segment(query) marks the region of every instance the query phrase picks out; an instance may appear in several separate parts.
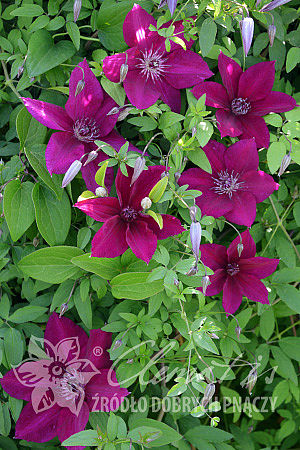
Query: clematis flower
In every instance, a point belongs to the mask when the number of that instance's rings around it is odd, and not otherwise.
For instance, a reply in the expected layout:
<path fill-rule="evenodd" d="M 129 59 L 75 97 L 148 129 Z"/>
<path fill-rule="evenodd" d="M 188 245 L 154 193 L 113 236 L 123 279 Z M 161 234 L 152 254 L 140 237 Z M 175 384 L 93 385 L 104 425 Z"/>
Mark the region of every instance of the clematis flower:
<path fill-rule="evenodd" d="M 126 177 L 119 169 L 116 178 L 116 187 L 118 198 L 109 197 L 101 198 L 92 198 L 78 202 L 74 205 L 91 217 L 100 222 L 105 222 L 93 238 L 91 255 L 97 257 L 115 257 L 121 255 L 130 247 L 135 255 L 139 258 L 149 263 L 157 247 L 157 240 L 182 233 L 184 229 L 181 225 L 178 219 L 170 215 L 162 214 L 163 227 L 161 229 L 154 219 L 149 215 L 145 214 L 142 208 L 151 206 L 151 202 L 148 196 L 153 187 L 158 183 L 162 175 L 165 170 L 165 166 L 152 166 L 140 174 L 137 180 L 132 185 L 131 183 L 133 172 L 133 168 L 127 167 L 128 177 Z"/>
<path fill-rule="evenodd" d="M 201 254 L 201 259 L 205 265 L 215 272 L 210 278 L 211 283 L 206 290 L 206 295 L 211 296 L 216 295 L 223 291 L 223 300 L 222 304 L 226 313 L 233 314 L 239 307 L 244 296 L 251 300 L 265 304 L 269 303 L 268 298 L 268 292 L 265 286 L 260 280 L 270 276 L 276 269 L 280 260 L 263 257 L 255 257 L 256 251 L 255 243 L 248 229 L 241 234 L 242 239 L 243 251 L 239 257 L 237 247 L 240 242 L 239 236 L 231 243 L 227 250 L 225 246 L 214 244 L 204 244 L 200 246 Z M 197 289 L 202 290 L 202 288 Z"/>
<path fill-rule="evenodd" d="M 202 82 L 193 88 L 193 93 L 197 99 L 206 93 L 206 104 L 217 109 L 216 116 L 221 137 L 228 136 L 236 137 L 237 135 L 240 139 L 255 138 L 258 148 L 263 147 L 267 148 L 269 146 L 270 136 L 267 126 L 262 116 L 272 112 L 279 113 L 292 110 L 296 105 L 296 101 L 290 96 L 281 92 L 272 91 L 275 74 L 275 61 L 269 62 L 263 62 L 253 65 L 244 72 L 241 68 L 234 60 L 227 57 L 221 52 L 219 56 L 218 63 L 219 70 L 224 86 L 214 82 Z"/>
<path fill-rule="evenodd" d="M 181 106 L 180 89 L 190 87 L 213 75 L 201 56 L 189 50 L 193 43 L 191 39 L 188 43 L 184 38 L 183 34 L 184 28 L 181 20 L 173 23 L 175 29 L 174 34 L 185 42 L 187 49 L 186 51 L 178 44 L 171 42 L 170 53 L 165 50 L 165 38 L 161 36 L 155 31 L 148 30 L 150 25 L 157 26 L 156 20 L 136 3 L 126 17 L 123 26 L 124 39 L 130 48 L 125 52 L 106 57 L 103 62 L 103 71 L 108 79 L 116 83 L 120 83 L 120 72 L 122 67 L 126 66 L 128 71 L 123 84 L 127 95 L 131 103 L 136 107 L 140 109 L 148 108 L 160 98 L 174 111 L 179 112 Z M 167 22 L 162 28 L 170 27 L 171 22 Z"/>
<path fill-rule="evenodd" d="M 181 176 L 178 182 L 179 186 L 188 185 L 192 189 L 200 190 L 203 194 L 195 200 L 203 214 L 215 217 L 223 216 L 229 221 L 241 225 L 251 226 L 255 220 L 256 214 L 256 203 L 261 202 L 270 196 L 279 186 L 270 175 L 258 170 L 259 158 L 254 139 L 248 139 L 242 140 L 232 145 L 227 150 L 224 145 L 215 141 L 211 140 L 203 149 L 211 165 L 212 170 L 211 174 L 199 168 L 194 168 L 186 170 Z"/>
<path fill-rule="evenodd" d="M 108 410 L 116 410 L 128 394 L 127 389 L 121 388 L 117 382 L 115 372 L 110 369 L 111 363 L 107 350 L 111 347 L 111 334 L 99 330 L 91 330 L 89 338 L 84 330 L 67 318 L 63 317 L 59 318 L 58 314 L 52 312 L 46 327 L 44 339 L 45 359 L 26 360 L 19 366 L 8 371 L 0 381 L 3 388 L 11 397 L 28 401 L 22 411 L 16 424 L 15 438 L 39 443 L 46 442 L 57 436 L 61 442 L 70 436 L 84 429 L 88 421 L 90 411 Z M 79 450 L 84 447 L 72 447 L 72 450 Z"/>
<path fill-rule="evenodd" d="M 69 84 L 69 97 L 64 108 L 56 105 L 28 98 L 23 98 L 24 104 L 31 115 L 42 124 L 59 132 L 52 134 L 46 149 L 46 165 L 50 174 L 65 174 L 75 160 L 79 160 L 83 163 L 81 171 L 88 189 L 94 192 L 97 187 L 95 176 L 100 162 L 109 157 L 99 150 L 97 158 L 85 165 L 89 153 L 96 150 L 95 140 L 100 139 L 118 150 L 126 143 L 125 139 L 113 130 L 118 118 L 118 114 L 106 115 L 112 108 L 117 106 L 116 102 L 103 91 L 98 81 L 84 59 L 72 72 Z M 107 172 L 106 185 L 110 188 L 113 182 L 113 171 L 111 167 Z M 131 143 L 128 149 L 138 151 Z"/>

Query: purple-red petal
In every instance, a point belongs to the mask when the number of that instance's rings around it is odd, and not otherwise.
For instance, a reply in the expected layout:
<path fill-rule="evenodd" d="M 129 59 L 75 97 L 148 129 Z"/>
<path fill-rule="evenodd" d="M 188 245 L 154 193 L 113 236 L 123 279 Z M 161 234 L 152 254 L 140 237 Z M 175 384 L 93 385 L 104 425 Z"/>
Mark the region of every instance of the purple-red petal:
<path fill-rule="evenodd" d="M 241 123 L 240 118 L 241 116 L 238 117 L 234 115 L 231 111 L 229 111 L 222 109 L 218 109 L 216 112 L 217 125 L 220 132 L 222 138 L 226 136 L 236 137 L 241 135 L 243 131 L 243 127 Z"/>
<path fill-rule="evenodd" d="M 58 416 L 57 425 L 57 434 L 60 442 L 62 442 L 74 434 L 84 430 L 88 421 L 89 417 L 89 408 L 86 402 L 84 402 L 78 416 L 74 414 L 67 408 L 62 408 Z M 67 450 L 82 450 L 85 446 L 69 446 Z"/>
<path fill-rule="evenodd" d="M 214 274 L 209 276 L 209 279 L 211 284 L 209 284 L 206 290 L 206 295 L 209 296 L 217 295 L 218 294 L 222 291 L 227 278 L 227 275 L 226 270 L 222 269 L 217 269 Z"/>
<path fill-rule="evenodd" d="M 244 296 L 251 300 L 265 304 L 269 304 L 268 297 L 268 292 L 264 284 L 256 277 L 252 275 L 248 274 L 244 272 L 239 272 L 236 277 L 241 291 Z"/>
<path fill-rule="evenodd" d="M 273 91 L 262 99 L 251 103 L 251 114 L 256 115 L 262 116 L 271 112 L 275 113 L 279 113 L 289 111 L 295 108 L 297 104 L 293 97 L 287 94 L 280 92 Z"/>
<path fill-rule="evenodd" d="M 134 4 L 133 8 L 131 10 L 127 15 L 124 21 L 123 26 L 123 33 L 125 41 L 129 47 L 134 47 L 136 46 L 144 48 L 146 44 L 146 38 L 150 32 L 149 27 L 151 24 L 156 27 L 156 20 L 146 11 L 138 4 Z"/>
<path fill-rule="evenodd" d="M 90 333 L 85 358 L 93 364 L 98 369 L 105 369 L 111 366 L 110 356 L 107 350 L 111 348 L 112 337 L 111 333 L 106 332 L 99 329 L 94 329 L 90 331 Z"/>
<path fill-rule="evenodd" d="M 33 388 L 26 386 L 19 381 L 15 373 L 15 369 L 11 369 L 0 379 L 0 383 L 5 392 L 6 392 L 12 397 L 23 400 L 30 401 L 31 395 Z"/>
<path fill-rule="evenodd" d="M 230 102 L 237 97 L 238 91 L 238 86 L 239 80 L 243 72 L 239 64 L 232 59 L 228 57 L 223 53 L 221 52 L 218 59 L 218 66 L 221 77 L 225 88 L 228 94 L 228 97 Z"/>
<path fill-rule="evenodd" d="M 130 206 L 135 208 L 137 211 L 141 211 L 141 202 L 143 198 L 147 197 L 154 186 L 160 181 L 161 177 L 165 170 L 165 166 L 158 165 L 156 166 L 149 166 L 148 169 L 143 171 L 138 178 L 133 184 L 130 189 L 130 193 L 129 202 L 126 206 L 130 205 Z M 127 183 L 131 184 L 130 183 L 133 172 L 133 169 L 128 168 L 129 179 Z M 120 174 L 123 178 L 125 176 Z M 122 184 L 125 185 L 125 182 Z"/>
<path fill-rule="evenodd" d="M 259 163 L 259 158 L 257 149 L 256 144 L 254 139 L 245 139 L 237 142 L 230 146 L 224 154 L 224 159 L 228 173 L 235 172 L 233 173 L 242 175 L 242 174 L 249 171 L 257 171 Z M 241 182 L 240 178 L 238 181 Z"/>
<path fill-rule="evenodd" d="M 257 203 L 261 202 L 267 198 L 276 190 L 278 190 L 279 186 L 270 175 L 262 171 L 249 171 L 242 176 L 239 181 L 244 183 L 244 189 L 250 192 L 255 196 Z"/>
<path fill-rule="evenodd" d="M 113 216 L 105 222 L 98 232 L 95 235 L 92 241 L 92 250 L 91 257 L 104 257 L 111 258 L 122 255 L 127 249 L 128 247 L 126 240 L 126 234 L 127 224 L 118 216 Z"/>
<path fill-rule="evenodd" d="M 224 214 L 225 218 L 230 222 L 240 225 L 244 225 L 250 227 L 253 223 L 255 219 L 256 215 L 256 200 L 253 194 L 249 192 L 245 192 L 240 190 L 233 194 L 231 201 L 232 207 L 230 211 Z"/>
<path fill-rule="evenodd" d="M 128 245 L 132 250 L 136 257 L 141 259 L 148 264 L 150 261 L 157 247 L 157 237 L 153 232 L 147 225 L 146 221 L 141 218 L 129 223 L 126 234 L 126 240 Z"/>
<path fill-rule="evenodd" d="M 223 289 L 223 296 L 222 305 L 226 313 L 233 314 L 234 314 L 241 304 L 242 300 L 242 293 L 236 276 L 228 276 Z"/>
<path fill-rule="evenodd" d="M 254 241 L 248 229 L 241 234 L 241 235 L 243 247 L 243 250 L 240 257 L 239 258 L 237 250 L 237 246 L 240 242 L 240 240 L 239 236 L 236 237 L 229 246 L 227 250 L 228 257 L 228 261 L 230 262 L 234 262 L 240 259 L 246 259 L 254 257 L 256 253 L 256 246 Z"/>
<path fill-rule="evenodd" d="M 39 122 L 45 126 L 52 129 L 63 131 L 71 131 L 73 126 L 73 122 L 66 112 L 64 108 L 53 104 L 38 100 L 27 98 L 23 98 L 24 105 L 30 114 Z"/>
<path fill-rule="evenodd" d="M 247 99 L 251 103 L 258 100 L 266 98 L 270 93 L 272 89 L 274 83 L 275 73 L 275 61 L 270 62 L 261 62 L 250 67 L 241 75 L 239 80 L 238 97 L 239 98 Z"/>
<path fill-rule="evenodd" d="M 206 99 L 205 104 L 212 107 L 225 109 L 228 110 L 230 109 L 230 102 L 225 88 L 221 84 L 214 82 L 209 81 L 207 82 L 202 82 L 196 85 L 192 90 L 193 95 L 198 99 L 203 95 L 206 94 Z"/>
<path fill-rule="evenodd" d="M 207 191 L 201 196 L 196 198 L 196 203 L 201 210 L 202 214 L 209 216 L 212 216 L 216 218 L 222 216 L 226 216 L 232 210 L 233 206 L 233 201 L 228 195 L 216 193 L 213 189 L 212 191 Z"/>
<path fill-rule="evenodd" d="M 255 257 L 242 260 L 239 261 L 239 265 L 241 273 L 246 273 L 254 276 L 258 278 L 258 279 L 262 279 L 267 277 L 274 273 L 279 263 L 280 259 L 275 259 L 263 257 Z"/>
<path fill-rule="evenodd" d="M 68 132 L 58 132 L 52 134 L 50 138 L 45 152 L 46 164 L 48 170 L 51 175 L 54 173 L 58 174 L 66 173 L 70 166 L 75 160 L 79 160 L 83 155 L 85 151 L 84 144 L 76 139 L 72 133 Z"/>
<path fill-rule="evenodd" d="M 146 77 L 141 74 L 140 70 L 129 70 L 123 84 L 126 93 L 130 101 L 133 105 L 139 109 L 145 109 L 153 105 L 157 101 L 160 96 L 160 93 L 153 82 L 150 77 L 147 80 Z"/>
<path fill-rule="evenodd" d="M 95 220 L 100 222 L 104 222 L 114 216 L 118 215 L 120 211 L 120 205 L 118 199 L 113 197 L 105 197 L 101 198 L 93 198 L 77 202 L 74 206 L 78 208 L 86 214 L 91 217 Z"/>
<path fill-rule="evenodd" d="M 37 414 L 34 410 L 31 403 L 27 403 L 23 409 L 16 423 L 15 432 L 15 438 L 33 442 L 42 443 L 52 440 L 57 434 L 57 425 L 59 413 L 61 409 L 56 405 L 44 411 Z"/>
<path fill-rule="evenodd" d="M 256 116 L 248 114 L 244 116 L 239 116 L 242 132 L 239 138 L 242 139 L 250 139 L 254 137 L 258 148 L 268 148 L 270 141 L 270 136 L 268 128 L 263 118 L 259 116 Z"/>
<path fill-rule="evenodd" d="M 161 230 L 158 225 L 154 220 L 154 219 L 149 216 L 143 216 L 143 220 L 147 222 L 148 227 L 154 232 L 158 240 L 162 240 L 172 236 L 180 234 L 186 230 L 181 224 L 180 220 L 173 216 L 165 214 L 161 214 L 163 222 L 163 227 Z"/>
<path fill-rule="evenodd" d="M 201 244 L 200 247 L 201 255 L 201 259 L 204 265 L 215 271 L 218 269 L 222 269 L 227 266 L 227 251 L 226 247 L 221 245 L 215 244 Z"/>

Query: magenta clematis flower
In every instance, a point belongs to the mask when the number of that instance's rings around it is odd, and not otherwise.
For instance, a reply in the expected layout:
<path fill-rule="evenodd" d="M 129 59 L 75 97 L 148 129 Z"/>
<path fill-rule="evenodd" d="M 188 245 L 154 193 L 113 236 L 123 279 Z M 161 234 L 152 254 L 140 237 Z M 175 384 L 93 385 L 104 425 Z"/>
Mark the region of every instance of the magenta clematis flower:
<path fill-rule="evenodd" d="M 181 233 L 185 230 L 181 225 L 178 219 L 170 215 L 162 214 L 163 226 L 161 230 L 155 220 L 144 212 L 143 205 L 148 203 L 147 207 L 151 207 L 151 202 L 148 196 L 151 190 L 161 178 L 161 176 L 165 170 L 165 166 L 149 166 L 147 171 L 143 171 L 136 181 L 131 186 L 131 180 L 133 172 L 133 168 L 127 167 L 129 177 L 124 176 L 119 169 L 116 179 L 116 187 L 118 198 L 109 197 L 99 198 L 94 198 L 78 202 L 74 205 L 96 220 L 104 223 L 100 230 L 95 235 L 92 242 L 92 251 L 91 255 L 97 257 L 115 257 L 121 255 L 130 247 L 135 255 L 139 258 L 149 263 L 157 247 L 157 239 L 165 239 L 170 236 L 176 235 Z"/>
<path fill-rule="evenodd" d="M 196 199 L 196 203 L 200 208 L 203 214 L 215 217 L 223 216 L 228 220 L 237 224 L 242 225 L 251 226 L 255 220 L 256 214 L 256 203 L 261 202 L 270 196 L 279 186 L 270 175 L 258 170 L 259 158 L 254 139 L 247 139 L 235 143 L 227 149 L 224 145 L 215 141 L 211 140 L 203 149 L 211 165 L 212 170 L 211 174 L 199 168 L 194 168 L 186 170 L 181 176 L 178 182 L 180 186 L 188 184 L 191 189 L 196 189 L 201 191 L 203 195 Z"/>
<path fill-rule="evenodd" d="M 270 139 L 269 131 L 265 122 L 262 116 L 271 112 L 278 113 L 289 111 L 293 109 L 296 105 L 296 101 L 290 96 L 281 92 L 272 91 L 275 74 L 275 61 L 269 62 L 263 62 L 253 65 L 244 72 L 238 64 L 232 59 L 220 53 L 218 61 L 218 65 L 220 73 L 224 86 L 214 82 L 203 82 L 194 87 L 192 92 L 197 99 L 206 93 L 206 105 L 217 108 L 216 116 L 221 137 L 227 136 L 238 137 L 242 139 L 254 137 L 258 148 L 263 147 L 268 148 Z"/>
<path fill-rule="evenodd" d="M 157 26 L 156 20 L 136 3 L 126 17 L 123 26 L 124 39 L 130 48 L 125 52 L 106 57 L 103 62 L 103 70 L 108 79 L 116 83 L 120 82 L 120 73 L 121 67 L 128 66 L 128 71 L 124 80 L 124 88 L 129 99 L 134 106 L 140 109 L 148 108 L 160 98 L 174 111 L 179 112 L 181 106 L 180 89 L 192 86 L 213 75 L 201 56 L 189 50 L 194 41 L 185 41 L 183 34 L 184 28 L 181 21 L 174 22 L 175 34 L 186 42 L 187 51 L 178 44 L 171 42 L 170 53 L 165 50 L 165 38 L 161 37 L 157 32 L 148 30 L 150 25 Z M 172 22 L 168 22 L 162 26 L 166 29 Z"/>
<path fill-rule="evenodd" d="M 260 280 L 270 276 L 276 269 L 280 260 L 263 257 L 255 257 L 256 251 L 255 243 L 248 229 L 241 234 L 242 239 L 243 249 L 239 258 L 237 247 L 240 242 L 239 236 L 231 243 L 228 249 L 224 246 L 215 244 L 206 244 L 200 245 L 201 255 L 201 259 L 206 266 L 212 269 L 214 273 L 210 278 L 211 283 L 206 290 L 206 295 L 211 296 L 216 295 L 223 291 L 223 300 L 222 304 L 226 313 L 233 314 L 239 307 L 244 296 L 251 300 L 265 304 L 269 303 L 268 298 L 268 292 L 265 286 Z M 197 289 L 202 290 L 202 288 Z"/>
<path fill-rule="evenodd" d="M 101 410 L 105 411 L 116 410 L 128 394 L 127 389 L 119 387 L 114 370 L 110 370 L 111 362 L 107 351 L 111 345 L 111 334 L 98 330 L 91 330 L 89 338 L 84 330 L 67 318 L 63 317 L 59 318 L 58 314 L 52 312 L 46 327 L 44 339 L 45 359 L 30 359 L 6 373 L 0 381 L 3 388 L 10 396 L 28 401 L 22 411 L 16 424 L 15 438 L 39 443 L 46 442 L 57 436 L 61 442 L 77 432 L 84 430 L 89 418 L 89 412 Z M 80 446 L 68 448 L 75 450 L 84 448 Z"/>
<path fill-rule="evenodd" d="M 72 72 L 69 84 L 69 97 L 66 103 L 65 108 L 41 101 L 23 97 L 24 105 L 32 116 L 45 126 L 58 131 L 52 134 L 46 149 L 46 165 L 50 174 L 61 174 L 66 173 L 72 163 L 86 155 L 82 160 L 83 165 L 81 171 L 88 189 L 94 192 L 97 187 L 95 180 L 95 174 L 101 161 L 109 157 L 100 150 L 96 158 L 84 166 L 88 154 L 97 148 L 93 141 L 100 139 L 111 145 L 117 150 L 127 141 L 113 129 L 120 114 L 106 115 L 114 107 L 118 106 L 114 100 L 103 91 L 98 81 L 84 59 Z M 110 167 L 107 172 L 106 185 L 110 188 L 113 182 L 113 171 Z M 131 143 L 128 149 L 138 151 Z M 80 87 L 78 90 L 78 82 Z"/>

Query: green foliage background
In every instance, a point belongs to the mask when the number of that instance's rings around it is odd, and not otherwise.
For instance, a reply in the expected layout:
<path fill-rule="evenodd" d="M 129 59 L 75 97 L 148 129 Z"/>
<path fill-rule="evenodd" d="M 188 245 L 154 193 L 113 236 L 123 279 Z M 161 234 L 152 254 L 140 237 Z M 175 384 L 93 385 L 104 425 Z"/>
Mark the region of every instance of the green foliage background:
<path fill-rule="evenodd" d="M 276 176 L 283 157 L 292 145 L 292 162 L 280 181 L 279 191 L 258 205 L 256 221 L 251 230 L 259 255 L 281 258 L 278 270 L 265 281 L 269 291 L 270 305 L 254 304 L 245 299 L 236 317 L 225 318 L 220 299 L 206 298 L 193 288 L 201 285 L 202 271 L 192 277 L 185 276 L 193 262 L 192 252 L 181 244 L 190 245 L 189 232 L 184 233 L 181 243 L 173 238 L 161 242 L 149 266 L 136 258 L 130 250 L 118 258 L 101 260 L 89 257 L 91 239 L 100 225 L 71 207 L 85 187 L 80 175 L 66 190 L 61 190 L 62 175 L 50 176 L 45 167 L 45 148 L 51 132 L 31 117 L 19 100 L 20 96 L 36 98 L 63 106 L 68 92 L 68 79 L 73 68 L 85 57 L 106 91 L 122 106 L 126 100 L 122 86 L 113 84 L 103 76 L 101 65 L 105 55 L 126 49 L 122 31 L 124 18 L 133 5 L 133 0 L 83 0 L 79 20 L 74 24 L 72 0 L 0 2 L 0 57 L 2 68 L 0 75 L 0 182 L 1 186 L 0 251 L 0 357 L 2 374 L 26 357 L 30 335 L 41 337 L 50 312 L 59 309 L 73 291 L 67 315 L 86 329 L 102 328 L 113 333 L 113 341 L 122 340 L 120 348 L 113 344 L 110 357 L 117 362 L 118 381 L 130 379 L 124 383 L 136 401 L 142 396 L 159 397 L 202 398 L 207 383 L 198 374 L 203 373 L 209 380 L 208 366 L 213 367 L 218 401 L 222 404 L 222 398 L 242 399 L 241 411 L 222 409 L 216 400 L 210 407 L 209 416 L 200 408 L 184 412 L 141 412 L 91 413 L 89 429 L 96 430 L 98 425 L 106 441 L 105 450 L 130 448 L 119 441 L 127 436 L 136 442 L 143 436 L 144 447 L 217 450 L 242 449 L 297 449 L 299 438 L 299 402 L 298 371 L 300 338 L 296 334 L 300 311 L 299 282 L 300 278 L 299 251 L 300 202 L 299 198 L 300 130 L 299 124 L 300 108 L 284 114 L 270 114 L 265 118 L 271 133 L 271 146 L 259 153 L 261 169 Z M 156 132 L 161 133 L 149 147 L 150 159 L 159 165 L 169 153 L 170 187 L 176 189 L 174 175 L 181 167 L 184 156 L 196 165 L 209 170 L 209 164 L 199 146 L 204 146 L 211 137 L 219 140 L 219 134 L 201 99 L 197 102 L 188 91 L 182 95 L 182 114 L 176 114 L 160 102 L 144 111 L 133 109 L 125 120 L 117 125 L 119 132 L 142 150 Z M 246 60 L 246 67 L 261 61 L 276 60 L 276 79 L 274 88 L 294 96 L 300 103 L 298 67 L 300 60 L 299 6 L 296 0 L 272 11 L 277 31 L 274 45 L 270 48 L 267 27 L 273 22 L 270 14 L 260 13 L 253 0 L 247 0 L 246 4 L 255 22 L 254 43 Z M 244 63 L 242 44 L 238 23 L 241 18 L 238 2 L 195 0 L 177 5 L 187 15 L 198 15 L 194 51 L 201 53 L 216 75 L 219 50 Z M 14 427 L 24 402 L 11 398 L 2 390 L 0 406 L 0 447 L 9 450 L 31 448 L 59 448 L 58 440 L 44 444 L 13 441 Z M 203 241 L 228 245 L 237 234 L 220 219 L 199 217 L 203 230 Z M 171 211 L 190 227 L 189 215 L 180 198 L 190 203 L 194 195 L 179 189 L 176 197 L 168 187 L 159 207 L 160 212 Z M 270 397 L 275 403 L 274 410 L 256 411 L 247 398 L 246 380 L 255 361 L 254 354 L 259 362 L 258 375 L 252 397 Z M 170 17 L 166 7 L 157 10 L 158 1 L 140 0 L 140 4 L 156 17 Z M 84 431 L 79 439 L 88 446 L 93 444 L 97 431 Z M 149 430 L 160 435 L 150 443 L 145 442 Z M 166 345 L 172 345 L 167 355 L 156 356 Z M 191 367 L 196 373 L 188 384 L 186 376 Z M 218 429 L 209 425 L 215 416 L 220 419 Z M 139 375 L 144 367 L 144 380 L 156 380 L 145 385 Z M 191 129 L 197 126 L 197 138 L 191 141 Z M 180 293 L 174 285 L 174 277 L 180 281 Z M 239 340 L 235 330 L 238 323 L 242 330 Z M 244 362 L 233 366 L 238 354 Z M 167 377 L 161 376 L 161 368 L 168 368 Z"/>

